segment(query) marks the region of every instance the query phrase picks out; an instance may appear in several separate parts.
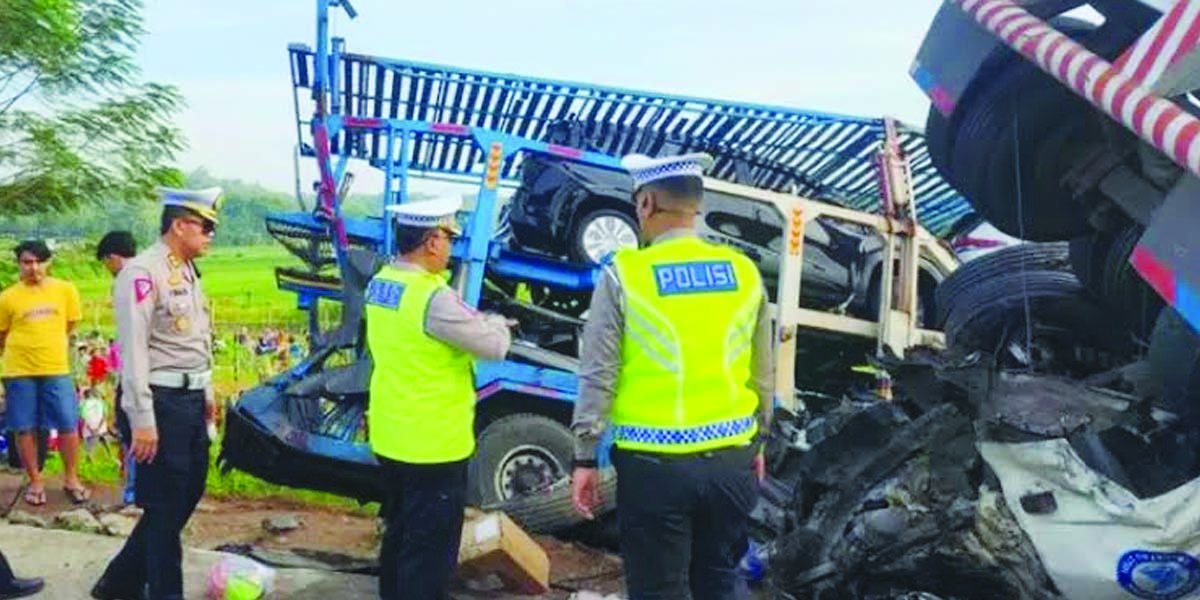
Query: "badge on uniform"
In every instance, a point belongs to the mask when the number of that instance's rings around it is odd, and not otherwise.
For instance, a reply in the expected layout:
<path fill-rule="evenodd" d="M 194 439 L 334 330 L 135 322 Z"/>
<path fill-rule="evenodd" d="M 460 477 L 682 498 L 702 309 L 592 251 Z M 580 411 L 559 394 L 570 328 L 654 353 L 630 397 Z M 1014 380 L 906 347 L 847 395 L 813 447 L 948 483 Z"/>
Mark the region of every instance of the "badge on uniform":
<path fill-rule="evenodd" d="M 175 328 L 178 333 L 186 333 L 190 330 L 191 326 L 190 320 L 185 316 L 181 316 L 174 317 L 174 324 Z"/>
<path fill-rule="evenodd" d="M 367 303 L 392 309 L 397 309 L 404 290 L 404 285 L 398 282 L 376 279 L 370 282 L 366 291 L 365 298 Z"/>
<path fill-rule="evenodd" d="M 132 283 L 134 289 L 135 301 L 139 304 L 152 295 L 153 291 L 153 281 L 148 277 L 139 277 L 134 279 Z"/>
<path fill-rule="evenodd" d="M 177 286 L 183 283 L 183 279 L 181 274 L 178 269 L 172 269 L 168 278 L 169 285 L 173 286 Z"/>
<path fill-rule="evenodd" d="M 664 296 L 683 294 L 736 291 L 738 286 L 731 261 L 709 261 L 705 262 L 672 263 L 653 266 L 653 271 L 659 295 Z"/>

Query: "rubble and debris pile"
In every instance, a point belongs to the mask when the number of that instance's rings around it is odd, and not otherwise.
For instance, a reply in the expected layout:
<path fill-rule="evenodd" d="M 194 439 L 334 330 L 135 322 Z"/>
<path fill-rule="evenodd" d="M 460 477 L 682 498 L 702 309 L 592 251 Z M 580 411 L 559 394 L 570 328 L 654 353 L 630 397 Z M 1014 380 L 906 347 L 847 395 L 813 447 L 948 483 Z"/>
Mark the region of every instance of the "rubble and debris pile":
<path fill-rule="evenodd" d="M 945 598 L 1046 598 L 1053 587 L 1030 545 L 994 490 L 975 446 L 971 418 L 960 407 L 947 403 L 914 417 L 902 403 L 845 402 L 797 429 L 797 434 L 814 443 L 808 452 L 785 452 L 775 472 L 784 478 L 775 482 L 793 491 L 786 510 L 786 529 L 774 540 L 769 583 L 775 589 L 796 598 L 898 598 L 910 593 L 935 593 Z"/>
<path fill-rule="evenodd" d="M 844 398 L 809 404 L 803 414 L 780 417 L 768 453 L 772 479 L 756 512 L 755 542 L 768 563 L 766 583 L 775 592 L 800 600 L 932 598 L 969 600 L 1120 597 L 1111 593 L 1154 588 L 1128 576 L 1118 582 L 1118 560 L 1062 559 L 1053 532 L 1070 530 L 1075 543 L 1085 535 L 1108 536 L 1121 527 L 1134 528 L 1122 542 L 1135 543 L 1139 536 L 1179 536 L 1190 511 L 1174 510 L 1163 495 L 1199 477 L 1187 423 L 1146 391 L 1153 371 L 1135 355 L 1112 353 L 1127 364 L 1107 371 L 1108 362 L 1075 348 L 1069 355 L 1024 364 L 1019 353 L 1000 345 L 993 354 L 983 350 L 964 336 L 946 350 L 916 349 L 903 361 L 883 361 L 894 382 L 895 401 Z M 1051 325 L 1065 313 L 998 303 L 978 311 L 976 333 L 1005 329 L 1030 331 L 1021 315 L 1028 314 L 1033 324 Z M 960 300 L 976 294 L 979 286 L 957 291 Z M 1095 511 L 1073 526 L 1078 510 Z M 1098 595 L 1090 591 L 1102 583 L 1112 589 Z M 1046 259 L 1040 269 L 1058 268 Z M 1012 344 L 1030 345 L 1014 335 Z"/>

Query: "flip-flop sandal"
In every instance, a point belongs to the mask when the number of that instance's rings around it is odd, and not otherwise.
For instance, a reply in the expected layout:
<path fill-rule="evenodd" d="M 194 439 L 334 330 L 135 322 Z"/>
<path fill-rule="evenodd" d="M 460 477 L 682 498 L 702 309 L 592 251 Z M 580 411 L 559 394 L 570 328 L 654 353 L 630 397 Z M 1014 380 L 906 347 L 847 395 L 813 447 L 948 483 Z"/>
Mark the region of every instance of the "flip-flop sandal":
<path fill-rule="evenodd" d="M 86 488 L 70 488 L 64 487 L 63 490 L 72 503 L 77 505 L 86 503 L 91 497 Z"/>
<path fill-rule="evenodd" d="M 31 506 L 44 506 L 47 501 L 45 489 L 40 490 L 28 489 L 24 496 L 24 501 Z"/>

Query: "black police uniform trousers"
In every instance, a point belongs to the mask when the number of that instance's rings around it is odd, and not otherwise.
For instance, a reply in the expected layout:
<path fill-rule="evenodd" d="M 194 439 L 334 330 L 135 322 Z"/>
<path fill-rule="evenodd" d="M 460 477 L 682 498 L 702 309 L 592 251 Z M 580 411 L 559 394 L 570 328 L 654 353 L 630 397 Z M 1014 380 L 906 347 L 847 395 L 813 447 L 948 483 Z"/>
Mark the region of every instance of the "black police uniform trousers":
<path fill-rule="evenodd" d="M 120 552 L 109 564 L 102 578 L 106 588 L 120 597 L 141 598 L 142 591 L 147 585 L 150 600 L 174 600 L 183 598 L 181 533 L 204 493 L 209 459 L 209 441 L 205 419 L 205 394 L 203 390 L 186 390 L 151 386 L 158 438 L 158 448 L 154 461 L 139 464 L 135 484 L 136 504 L 143 509 L 143 514 Z"/>
<path fill-rule="evenodd" d="M 2 551 L 0 553 L 0 593 L 6 593 L 10 591 L 16 578 L 16 576 Z"/>
<path fill-rule="evenodd" d="M 382 600 L 441 600 L 447 597 L 451 579 L 457 564 L 464 514 L 469 460 L 446 463 L 426 464 L 405 463 L 375 455 L 381 466 L 386 498 L 381 510 L 386 527 L 381 546 L 380 559 L 379 592 Z"/>
<path fill-rule="evenodd" d="M 629 598 L 633 600 L 685 599 L 702 600 L 726 600 L 745 596 L 747 590 L 737 573 L 737 567 L 748 548 L 749 516 L 757 497 L 757 481 L 753 469 L 754 447 L 746 446 L 680 456 L 615 449 L 611 453 L 618 478 L 617 497 L 620 543 Z"/>

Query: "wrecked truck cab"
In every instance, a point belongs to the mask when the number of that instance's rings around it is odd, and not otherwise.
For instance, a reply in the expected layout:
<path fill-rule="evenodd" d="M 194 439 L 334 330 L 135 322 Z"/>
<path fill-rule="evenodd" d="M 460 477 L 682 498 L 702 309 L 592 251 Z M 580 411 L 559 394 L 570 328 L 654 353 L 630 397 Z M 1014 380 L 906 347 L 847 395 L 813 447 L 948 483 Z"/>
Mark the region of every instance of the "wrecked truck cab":
<path fill-rule="evenodd" d="M 380 501 L 385 497 L 377 465 L 366 443 L 355 439 L 363 413 L 360 404 L 351 398 L 328 399 L 322 394 L 299 395 L 289 392 L 289 387 L 279 381 L 247 390 L 227 414 L 219 465 L 236 464 L 238 469 L 264 480 L 281 485 L 343 495 L 365 503 Z M 322 424 L 313 423 L 317 416 L 327 417 Z M 341 414 L 322 415 L 322 410 Z M 312 378 L 321 378 L 324 373 L 315 373 Z"/>
<path fill-rule="evenodd" d="M 1066 244 L 1025 244 L 1001 250 L 962 267 L 938 289 L 948 336 L 946 349 L 917 348 L 901 360 L 880 361 L 893 380 L 894 402 L 842 400 L 810 403 L 811 411 L 789 427 L 786 447 L 775 451 L 771 470 L 789 500 L 774 507 L 787 525 L 758 540 L 769 548 L 771 583 L 795 598 L 1001 598 L 1197 598 L 1194 494 L 1200 479 L 1195 450 L 1196 428 L 1185 407 L 1164 401 L 1162 387 L 1179 386 L 1186 376 L 1164 377 L 1126 336 L 1083 336 L 1105 327 L 1125 333 L 1071 277 Z M 1185 327 L 1175 329 L 1176 364 L 1192 365 L 1198 355 L 1195 334 Z M 1071 345 L 1058 345 L 1062 331 L 1077 333 Z"/>
<path fill-rule="evenodd" d="M 1195 26 L 1195 2 L 1094 2 L 1089 5 L 1103 20 L 1077 21 L 1069 11 L 1086 3 L 1033 1 L 1008 3 L 946 3 L 935 17 L 911 73 L 932 101 L 927 127 L 933 163 L 986 219 L 1007 233 L 1045 242 L 1059 241 L 1066 262 L 1057 267 L 1024 260 L 1019 268 L 957 288 L 958 308 L 941 306 L 950 348 L 987 357 L 989 368 L 963 389 L 987 390 L 987 401 L 963 404 L 975 408 L 976 449 L 1014 522 L 1054 586 L 1025 597 L 1110 598 L 1200 598 L 1193 498 L 1200 473 L 1197 463 L 1200 340 L 1177 311 L 1187 312 L 1196 272 L 1188 248 L 1194 243 L 1195 169 L 1123 115 L 1122 103 L 1089 102 L 1092 81 L 1108 81 L 1119 71 L 1150 99 L 1173 102 L 1190 115 L 1195 107 L 1167 82 L 1194 81 L 1194 60 L 1170 62 L 1195 50 L 1190 42 L 1176 52 L 1167 33 Z M 1156 60 L 1154 76 L 1097 63 L 1086 78 L 1075 78 L 1073 58 L 1085 49 L 1105 59 Z M 939 367 L 940 374 L 959 379 L 964 371 Z"/>
<path fill-rule="evenodd" d="M 1175 416 L 1121 393 L 1133 371 L 1103 382 L 995 369 L 995 358 L 979 352 L 961 353 L 950 350 L 914 352 L 904 361 L 883 361 L 895 384 L 894 402 L 829 400 L 796 423 L 785 450 L 772 455 L 772 476 L 788 500 L 775 503 L 776 516 L 756 541 L 767 549 L 770 586 L 798 599 L 924 597 L 986 599 L 1045 599 L 1191 598 L 1200 596 L 1193 571 L 1196 527 L 1194 497 L 1200 474 L 1172 461 L 1179 454 L 1195 455 L 1180 443 Z"/>

